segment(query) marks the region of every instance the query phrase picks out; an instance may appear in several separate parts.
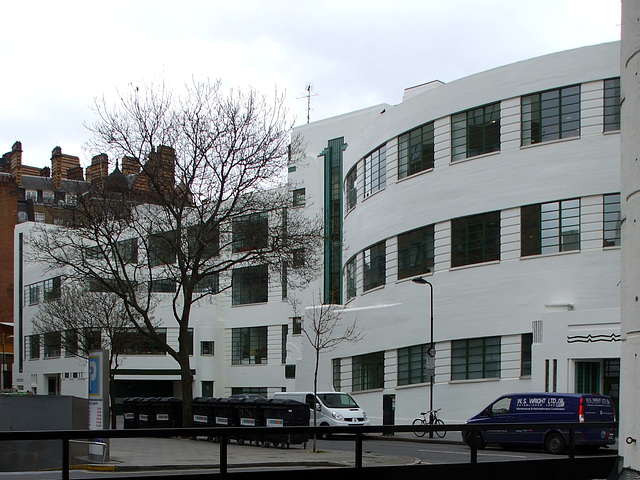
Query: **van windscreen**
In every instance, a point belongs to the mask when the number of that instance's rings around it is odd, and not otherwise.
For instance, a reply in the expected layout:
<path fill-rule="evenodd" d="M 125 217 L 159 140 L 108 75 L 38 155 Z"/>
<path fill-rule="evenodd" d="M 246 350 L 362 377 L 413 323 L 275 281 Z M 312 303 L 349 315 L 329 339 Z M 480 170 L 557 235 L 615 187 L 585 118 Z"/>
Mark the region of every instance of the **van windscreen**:
<path fill-rule="evenodd" d="M 318 394 L 319 399 L 321 400 L 324 405 L 330 408 L 358 408 L 358 406 L 354 400 L 350 396 L 346 394 L 334 393 L 328 393 L 324 394 Z"/>

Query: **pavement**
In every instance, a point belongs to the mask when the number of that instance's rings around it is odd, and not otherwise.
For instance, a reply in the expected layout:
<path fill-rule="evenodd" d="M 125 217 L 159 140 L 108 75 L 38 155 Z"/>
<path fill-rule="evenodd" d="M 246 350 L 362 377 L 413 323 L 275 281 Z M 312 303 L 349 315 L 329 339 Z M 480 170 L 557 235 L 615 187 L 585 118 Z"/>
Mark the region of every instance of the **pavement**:
<path fill-rule="evenodd" d="M 104 463 L 95 463 L 86 462 L 73 468 L 97 471 L 128 471 L 218 469 L 220 465 L 220 444 L 211 442 L 202 437 L 197 439 L 181 438 L 114 438 L 110 440 L 110 451 L 109 460 Z M 306 448 L 301 444 L 293 444 L 288 448 L 257 446 L 253 443 L 238 444 L 232 440 L 227 447 L 227 463 L 229 470 L 238 468 L 298 466 L 311 467 L 355 467 L 355 442 L 352 450 L 329 450 L 318 448 L 316 452 L 312 452 L 312 439 L 307 443 Z M 418 458 L 367 453 L 365 439 L 362 466 L 380 466 L 409 465 L 419 463 Z M 417 441 L 422 442 L 437 441 L 442 442 L 447 440 L 419 439 L 410 434 L 396 434 L 392 437 L 368 436 L 367 438 L 401 441 Z"/>

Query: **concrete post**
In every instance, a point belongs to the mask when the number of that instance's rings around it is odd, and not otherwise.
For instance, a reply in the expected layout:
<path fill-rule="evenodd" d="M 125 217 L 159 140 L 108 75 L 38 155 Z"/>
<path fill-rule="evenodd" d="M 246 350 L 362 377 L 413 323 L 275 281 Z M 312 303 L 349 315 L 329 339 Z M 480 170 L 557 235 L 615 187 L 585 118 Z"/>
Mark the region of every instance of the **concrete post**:
<path fill-rule="evenodd" d="M 622 337 L 621 360 L 621 377 L 619 453 L 623 460 L 623 470 L 621 478 L 636 478 L 632 472 L 640 472 L 640 286 L 640 0 L 622 0 L 621 66 L 621 206 L 622 210 L 621 275 L 621 331 Z"/>

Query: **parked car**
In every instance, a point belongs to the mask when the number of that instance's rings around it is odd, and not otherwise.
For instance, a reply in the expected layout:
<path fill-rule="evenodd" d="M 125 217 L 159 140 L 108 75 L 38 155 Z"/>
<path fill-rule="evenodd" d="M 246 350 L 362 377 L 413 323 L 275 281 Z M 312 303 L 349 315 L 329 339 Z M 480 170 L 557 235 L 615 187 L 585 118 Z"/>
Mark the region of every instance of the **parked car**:
<path fill-rule="evenodd" d="M 500 428 L 490 430 L 472 431 L 463 431 L 463 440 L 469 445 L 481 449 L 488 444 L 497 444 L 502 446 L 531 445 L 543 446 L 547 452 L 556 454 L 564 451 L 569 442 L 569 430 L 561 428 L 535 428 L 535 423 L 572 422 L 584 423 L 584 428 L 575 429 L 575 445 L 589 449 L 594 449 L 615 443 L 615 428 L 589 428 L 589 422 L 615 422 L 615 414 L 611 398 L 603 395 L 570 393 L 517 393 L 501 396 L 466 422 L 471 425 L 485 424 L 499 424 Z M 532 428 L 511 428 L 510 425 L 518 423 L 532 424 Z"/>

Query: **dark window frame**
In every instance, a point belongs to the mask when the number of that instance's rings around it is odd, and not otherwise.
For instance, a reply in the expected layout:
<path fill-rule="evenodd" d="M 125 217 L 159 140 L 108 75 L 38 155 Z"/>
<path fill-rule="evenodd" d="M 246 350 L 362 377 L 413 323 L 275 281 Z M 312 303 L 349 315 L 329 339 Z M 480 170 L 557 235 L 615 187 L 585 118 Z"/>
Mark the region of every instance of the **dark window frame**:
<path fill-rule="evenodd" d="M 232 329 L 232 365 L 247 365 L 268 364 L 268 326 L 261 326 L 259 327 L 240 327 Z"/>
<path fill-rule="evenodd" d="M 233 219 L 232 223 L 233 239 L 233 252 L 235 253 L 259 250 L 268 247 L 269 241 L 269 224 L 268 213 L 264 212 L 256 212 Z"/>
<path fill-rule="evenodd" d="M 603 247 L 619 247 L 621 244 L 621 207 L 620 196 L 619 192 L 614 194 L 607 194 L 603 195 Z"/>
<path fill-rule="evenodd" d="M 382 286 L 386 284 L 386 241 L 382 241 L 371 246 L 363 251 L 363 288 L 365 292 L 374 288 Z"/>
<path fill-rule="evenodd" d="M 497 152 L 501 150 L 500 123 L 501 106 L 499 101 L 452 115 L 451 120 L 451 151 L 452 161 L 457 161 L 488 153 Z"/>
<path fill-rule="evenodd" d="M 398 245 L 398 279 L 408 278 L 427 273 L 433 270 L 434 266 L 434 225 L 430 225 L 399 234 L 397 239 Z"/>
<path fill-rule="evenodd" d="M 621 122 L 621 105 L 620 82 L 620 77 L 605 79 L 603 82 L 603 109 L 603 132 L 619 131 Z"/>
<path fill-rule="evenodd" d="M 386 187 L 386 143 L 373 151 L 364 158 L 364 199 L 382 190 Z"/>
<path fill-rule="evenodd" d="M 433 169 L 435 162 L 435 131 L 434 122 L 430 122 L 411 130 L 403 134 L 398 137 L 398 179 L 406 178 L 421 172 Z"/>
<path fill-rule="evenodd" d="M 427 361 L 429 357 L 428 352 L 431 344 L 423 344 L 407 347 L 399 348 L 397 352 L 398 358 L 398 365 L 397 380 L 399 386 L 423 383 L 427 383 L 431 381 L 431 376 L 427 374 Z"/>
<path fill-rule="evenodd" d="M 350 170 L 345 178 L 344 188 L 345 190 L 345 214 L 349 213 L 352 210 L 357 207 L 357 165 Z"/>
<path fill-rule="evenodd" d="M 352 391 L 358 391 L 371 390 L 384 388 L 384 352 L 382 351 L 352 357 Z"/>
<path fill-rule="evenodd" d="M 451 344 L 451 380 L 475 380 L 487 378 L 501 378 L 501 361 L 502 357 L 500 336 L 494 336 L 492 337 L 487 337 L 453 340 Z"/>
<path fill-rule="evenodd" d="M 521 98 L 521 145 L 526 146 L 556 140 L 575 137 L 579 137 L 581 133 L 581 86 L 578 84 L 544 91 L 526 95 Z"/>
<path fill-rule="evenodd" d="M 494 211 L 453 219 L 451 223 L 451 267 L 458 267 L 500 260 L 501 248 L 501 211 Z"/>
<path fill-rule="evenodd" d="M 581 202 L 579 198 L 569 199 L 530 205 L 521 207 L 521 257 L 550 254 L 571 251 L 579 251 L 581 246 Z"/>
<path fill-rule="evenodd" d="M 232 305 L 242 305 L 262 303 L 267 303 L 269 287 L 268 280 L 268 269 L 267 265 L 258 265 L 254 266 L 250 266 L 234 268 L 232 274 Z"/>

